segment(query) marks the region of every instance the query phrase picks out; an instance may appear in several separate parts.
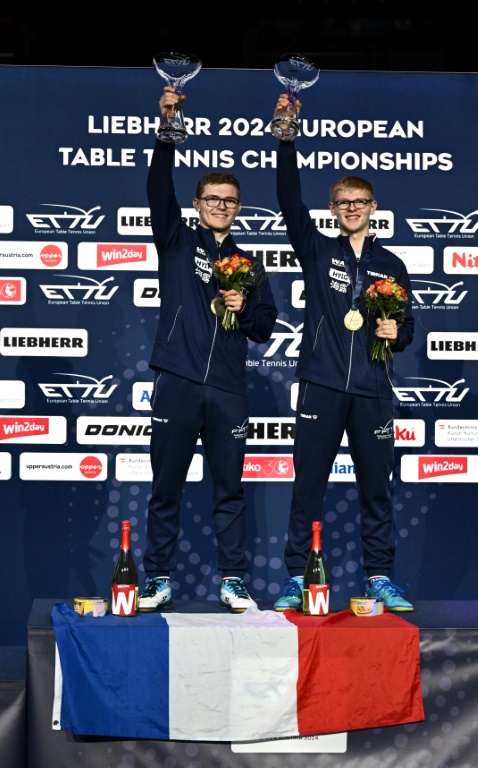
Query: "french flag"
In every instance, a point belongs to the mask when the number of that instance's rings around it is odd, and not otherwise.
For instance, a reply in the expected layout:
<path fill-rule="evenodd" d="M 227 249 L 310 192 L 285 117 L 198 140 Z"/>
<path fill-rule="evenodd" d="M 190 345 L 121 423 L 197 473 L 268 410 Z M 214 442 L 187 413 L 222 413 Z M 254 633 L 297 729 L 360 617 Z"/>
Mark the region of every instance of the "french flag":
<path fill-rule="evenodd" d="M 101 617 L 80 616 L 64 603 L 56 604 L 51 613 L 57 648 L 52 728 L 83 735 L 136 739 L 239 742 L 312 735 L 420 721 L 424 719 L 420 680 L 418 628 L 391 614 L 362 618 L 345 611 L 325 617 L 307 617 L 289 610 L 283 613 L 252 608 L 243 614 L 193 613 L 140 614 L 132 619 L 108 615 Z"/>

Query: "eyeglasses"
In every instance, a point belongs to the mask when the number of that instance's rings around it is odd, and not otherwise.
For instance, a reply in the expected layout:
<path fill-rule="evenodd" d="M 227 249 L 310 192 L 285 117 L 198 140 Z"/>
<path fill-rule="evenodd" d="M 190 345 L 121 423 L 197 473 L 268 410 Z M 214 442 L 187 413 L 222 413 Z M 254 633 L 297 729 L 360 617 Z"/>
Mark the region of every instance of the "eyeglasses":
<path fill-rule="evenodd" d="M 334 206 L 342 210 L 349 208 L 352 204 L 356 209 L 360 210 L 366 207 L 367 204 L 373 202 L 373 199 L 369 199 L 357 198 L 359 199 L 351 200 L 341 199 L 334 202 Z"/>
<path fill-rule="evenodd" d="M 231 197 L 221 198 L 217 196 L 209 196 L 207 197 L 199 198 L 199 200 L 204 200 L 209 208 L 215 208 L 219 207 L 222 202 L 227 209 L 233 209 L 238 206 L 240 201 L 238 199 Z"/>

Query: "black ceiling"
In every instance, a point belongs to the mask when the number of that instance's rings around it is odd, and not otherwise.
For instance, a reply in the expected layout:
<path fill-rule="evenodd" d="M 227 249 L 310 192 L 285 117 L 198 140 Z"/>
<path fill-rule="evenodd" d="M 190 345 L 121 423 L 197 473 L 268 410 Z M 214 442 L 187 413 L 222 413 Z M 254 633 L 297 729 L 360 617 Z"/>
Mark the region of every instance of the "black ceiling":
<path fill-rule="evenodd" d="M 159 51 L 178 51 L 197 54 L 207 68 L 270 68 L 281 53 L 298 52 L 311 58 L 320 69 L 356 70 L 470 72 L 478 70 L 477 36 L 478 2 L 460 0 L 448 4 L 445 0 L 296 0 L 270 2 L 211 0 L 155 0 L 148 2 L 118 0 L 114 2 L 84 0 L 77 4 L 54 2 L 32 5 L 29 10 L 24 4 L 3 0 L 0 9 L 0 64 L 82 66 L 149 67 L 153 55 Z"/>

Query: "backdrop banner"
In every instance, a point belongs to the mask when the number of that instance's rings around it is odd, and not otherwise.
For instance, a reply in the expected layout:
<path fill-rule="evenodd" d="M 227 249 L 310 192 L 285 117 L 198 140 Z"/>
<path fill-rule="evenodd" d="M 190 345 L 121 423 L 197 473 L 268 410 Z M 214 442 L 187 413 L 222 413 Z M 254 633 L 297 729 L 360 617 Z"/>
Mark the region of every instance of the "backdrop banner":
<path fill-rule="evenodd" d="M 4 540 L 3 569 L 10 581 L 0 618 L 0 643 L 24 646 L 26 622 L 34 598 L 110 595 L 111 572 L 119 546 L 122 519 L 130 519 L 135 559 L 141 571 L 151 474 L 149 462 L 151 371 L 148 366 L 161 302 L 146 192 L 146 179 L 160 117 L 158 103 L 164 83 L 153 69 L 4 66 L 0 67 L 0 179 L 0 447 L 1 523 Z M 415 341 L 395 358 L 394 387 L 396 462 L 392 480 L 398 548 L 392 577 L 410 600 L 474 600 L 478 538 L 474 498 L 478 474 L 478 333 L 477 329 L 478 207 L 473 170 L 478 164 L 475 134 L 478 75 L 323 71 L 319 80 L 302 94 L 301 131 L 297 141 L 304 199 L 319 230 L 335 238 L 338 228 L 328 209 L 328 189 L 337 178 L 349 173 L 365 176 L 374 184 L 378 205 L 371 231 L 406 263 L 412 279 Z M 265 345 L 250 343 L 247 373 L 251 416 L 243 478 L 247 503 L 247 585 L 260 608 L 270 609 L 287 576 L 283 556 L 294 470 L 292 461 L 298 380 L 295 376 L 306 299 L 300 267 L 290 246 L 275 193 L 276 140 L 268 128 L 281 86 L 271 70 L 203 70 L 185 87 L 188 139 L 177 147 L 174 178 L 185 221 L 194 228 L 198 219 L 192 203 L 198 178 L 212 170 L 231 170 L 241 181 L 243 207 L 232 229 L 237 243 L 264 262 L 279 309 L 272 337 Z M 200 441 L 184 489 L 177 569 L 173 576 L 174 601 L 217 601 L 219 589 L 210 481 Z M 323 513 L 323 544 L 332 576 L 331 611 L 346 608 L 350 597 L 364 592 L 355 472 L 345 436 L 331 472 Z"/>

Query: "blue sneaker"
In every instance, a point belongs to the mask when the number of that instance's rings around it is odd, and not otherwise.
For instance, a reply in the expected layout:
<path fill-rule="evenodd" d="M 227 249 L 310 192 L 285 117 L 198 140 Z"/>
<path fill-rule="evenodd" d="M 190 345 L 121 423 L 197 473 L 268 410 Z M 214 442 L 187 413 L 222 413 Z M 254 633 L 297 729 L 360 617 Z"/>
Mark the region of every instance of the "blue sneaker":
<path fill-rule="evenodd" d="M 138 612 L 151 612 L 160 610 L 164 608 L 169 608 L 173 605 L 170 579 L 164 579 L 160 577 L 152 577 L 148 579 L 142 592 L 138 599 Z"/>
<path fill-rule="evenodd" d="M 287 580 L 283 589 L 279 596 L 275 602 L 273 608 L 276 611 L 284 611 L 288 609 L 295 610 L 302 610 L 303 602 L 303 577 L 295 576 Z"/>
<path fill-rule="evenodd" d="M 413 605 L 402 597 L 403 589 L 392 583 L 388 577 L 381 576 L 367 582 L 365 590 L 366 596 L 374 598 L 382 598 L 385 606 L 392 611 L 414 611 Z"/>

